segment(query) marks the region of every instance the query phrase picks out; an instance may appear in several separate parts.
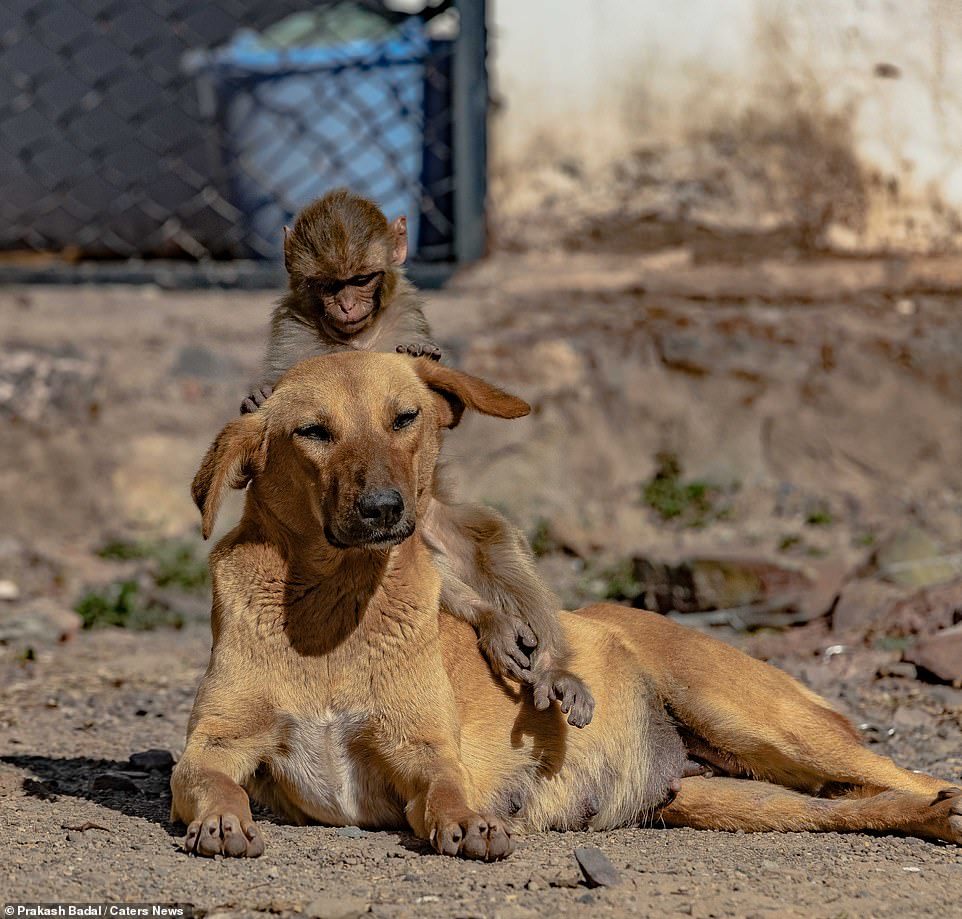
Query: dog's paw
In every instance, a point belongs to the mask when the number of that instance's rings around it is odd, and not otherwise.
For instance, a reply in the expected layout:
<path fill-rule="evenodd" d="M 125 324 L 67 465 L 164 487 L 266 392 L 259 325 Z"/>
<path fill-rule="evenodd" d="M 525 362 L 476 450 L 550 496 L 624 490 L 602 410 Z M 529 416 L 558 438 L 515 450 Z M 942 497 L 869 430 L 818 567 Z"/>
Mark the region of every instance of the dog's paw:
<path fill-rule="evenodd" d="M 936 831 L 935 836 L 958 845 L 962 845 L 962 788 L 956 787 L 951 787 L 941 790 L 930 806 L 930 822 Z"/>
<path fill-rule="evenodd" d="M 240 410 L 241 414 L 245 414 L 253 412 L 260 408 L 272 394 L 273 390 L 272 386 L 267 385 L 263 385 L 253 392 L 242 402 Z"/>
<path fill-rule="evenodd" d="M 593 696 L 585 683 L 573 674 L 563 670 L 553 670 L 537 676 L 533 688 L 534 706 L 541 711 L 546 710 L 553 701 L 558 701 L 561 709 L 567 716 L 568 724 L 582 729 L 592 720 L 595 704 Z"/>
<path fill-rule="evenodd" d="M 441 854 L 477 860 L 494 861 L 507 857 L 514 850 L 511 835 L 501 822 L 494 817 L 468 813 L 456 819 L 440 818 L 436 827 L 431 830 L 430 840 L 436 851 Z"/>
<path fill-rule="evenodd" d="M 263 838 L 257 826 L 251 821 L 242 822 L 237 816 L 228 813 L 220 814 L 214 813 L 200 820 L 193 821 L 188 827 L 182 846 L 186 853 L 206 857 L 212 857 L 216 855 L 255 858 L 263 854 L 265 848 Z"/>
<path fill-rule="evenodd" d="M 396 349 L 397 353 L 407 354 L 413 357 L 419 357 L 423 356 L 439 362 L 443 354 L 437 346 L 417 343 L 417 344 L 398 345 Z"/>

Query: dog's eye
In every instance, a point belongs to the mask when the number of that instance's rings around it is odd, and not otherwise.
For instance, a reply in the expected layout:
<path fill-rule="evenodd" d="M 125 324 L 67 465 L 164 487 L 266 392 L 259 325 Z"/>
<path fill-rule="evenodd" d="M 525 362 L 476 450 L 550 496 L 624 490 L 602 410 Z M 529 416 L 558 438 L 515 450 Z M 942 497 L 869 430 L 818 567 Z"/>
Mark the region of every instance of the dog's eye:
<path fill-rule="evenodd" d="M 332 439 L 332 435 L 329 429 L 320 424 L 312 424 L 300 428 L 295 431 L 296 435 L 321 442 L 330 442 Z"/>
<path fill-rule="evenodd" d="M 418 418 L 420 411 L 415 409 L 415 410 L 404 411 L 398 414 L 395 419 L 392 426 L 394 431 L 398 431 L 412 424 Z"/>

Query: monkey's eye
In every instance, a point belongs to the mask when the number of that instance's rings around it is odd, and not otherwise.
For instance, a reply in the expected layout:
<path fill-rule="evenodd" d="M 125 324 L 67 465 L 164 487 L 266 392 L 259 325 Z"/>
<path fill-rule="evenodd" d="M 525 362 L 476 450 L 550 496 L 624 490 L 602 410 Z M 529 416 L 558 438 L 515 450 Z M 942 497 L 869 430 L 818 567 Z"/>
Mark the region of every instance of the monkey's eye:
<path fill-rule="evenodd" d="M 322 424 L 312 424 L 298 428 L 295 432 L 296 435 L 312 440 L 325 443 L 329 442 L 333 439 L 330 430 Z"/>
<path fill-rule="evenodd" d="M 350 279 L 349 284 L 360 287 L 365 286 L 372 282 L 379 274 L 379 272 L 373 272 L 368 274 L 355 276 Z"/>
<path fill-rule="evenodd" d="M 411 425 L 416 420 L 420 413 L 418 409 L 403 411 L 398 414 L 395 419 L 392 426 L 394 431 L 399 431 Z"/>

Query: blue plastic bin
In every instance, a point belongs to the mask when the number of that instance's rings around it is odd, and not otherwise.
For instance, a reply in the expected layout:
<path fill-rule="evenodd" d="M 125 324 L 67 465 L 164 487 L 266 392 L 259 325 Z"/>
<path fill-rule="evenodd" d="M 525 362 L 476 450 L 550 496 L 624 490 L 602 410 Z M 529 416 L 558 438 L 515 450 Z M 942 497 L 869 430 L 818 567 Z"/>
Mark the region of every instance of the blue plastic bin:
<path fill-rule="evenodd" d="M 424 66 L 429 44 L 422 21 L 413 17 L 381 39 L 361 39 L 334 45 L 273 49 L 252 32 L 240 31 L 227 46 L 211 51 L 191 51 L 184 65 L 199 78 L 202 111 L 218 125 L 217 166 L 229 200 L 247 219 L 248 242 L 257 257 L 281 258 L 283 227 L 301 207 L 333 187 L 346 186 L 377 201 L 389 217 L 407 214 L 412 251 L 418 238 L 423 147 Z"/>

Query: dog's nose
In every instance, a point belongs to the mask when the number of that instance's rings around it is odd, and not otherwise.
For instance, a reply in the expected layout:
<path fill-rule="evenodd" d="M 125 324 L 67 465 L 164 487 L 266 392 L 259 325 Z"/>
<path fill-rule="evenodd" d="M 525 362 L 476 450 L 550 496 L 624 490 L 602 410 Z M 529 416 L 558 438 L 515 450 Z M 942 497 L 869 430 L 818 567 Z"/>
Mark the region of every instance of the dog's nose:
<path fill-rule="evenodd" d="M 358 515 L 369 525 L 383 527 L 392 527 L 399 521 L 404 511 L 404 502 L 400 493 L 395 489 L 384 489 L 362 495 L 357 502 Z"/>

